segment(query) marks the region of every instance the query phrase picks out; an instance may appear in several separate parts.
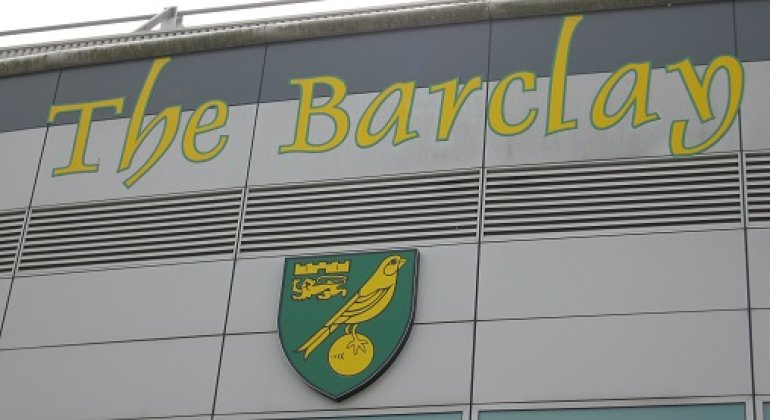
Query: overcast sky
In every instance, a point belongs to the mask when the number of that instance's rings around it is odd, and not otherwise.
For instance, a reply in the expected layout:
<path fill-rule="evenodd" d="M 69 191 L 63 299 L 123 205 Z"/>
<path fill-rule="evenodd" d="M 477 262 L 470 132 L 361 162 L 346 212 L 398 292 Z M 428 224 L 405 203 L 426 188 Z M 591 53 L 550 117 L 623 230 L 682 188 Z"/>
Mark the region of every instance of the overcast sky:
<path fill-rule="evenodd" d="M 186 10 L 229 5 L 259 3 L 260 0 L 76 0 L 19 0 L 9 7 L 5 7 L 0 17 L 0 32 L 17 29 L 103 19 L 159 13 L 167 6 L 177 6 L 179 10 Z M 424 2 L 427 0 L 320 0 L 315 2 L 288 6 L 277 6 L 255 9 L 205 15 L 196 15 L 184 17 L 185 26 L 192 26 L 248 20 L 291 14 L 299 14 L 348 9 L 354 4 L 356 8 L 383 5 Z M 82 29 L 51 32 L 28 35 L 0 36 L 0 47 L 129 32 L 141 26 L 142 22 L 129 23 Z"/>

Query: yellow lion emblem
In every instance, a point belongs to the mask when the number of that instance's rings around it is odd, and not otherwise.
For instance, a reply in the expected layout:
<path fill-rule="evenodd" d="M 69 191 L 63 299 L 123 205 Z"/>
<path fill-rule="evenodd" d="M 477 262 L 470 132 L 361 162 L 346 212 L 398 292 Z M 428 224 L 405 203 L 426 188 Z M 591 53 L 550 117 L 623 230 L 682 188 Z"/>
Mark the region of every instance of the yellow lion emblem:
<path fill-rule="evenodd" d="M 348 291 L 343 287 L 347 281 L 347 276 L 339 275 L 324 275 L 315 279 L 311 278 L 306 278 L 300 282 L 301 279 L 294 278 L 292 289 L 292 299 L 300 301 L 315 297 L 319 300 L 327 300 L 335 296 L 345 297 Z"/>

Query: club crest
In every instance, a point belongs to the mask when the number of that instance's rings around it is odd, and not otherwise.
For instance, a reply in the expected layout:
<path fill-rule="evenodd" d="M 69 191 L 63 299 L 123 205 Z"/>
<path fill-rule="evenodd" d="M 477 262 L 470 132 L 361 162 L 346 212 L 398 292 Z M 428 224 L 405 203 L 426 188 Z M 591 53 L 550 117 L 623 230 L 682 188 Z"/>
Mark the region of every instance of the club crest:
<path fill-rule="evenodd" d="M 328 397 L 339 401 L 353 394 L 372 382 L 385 371 L 398 354 L 409 335 L 414 315 L 417 285 L 417 249 L 289 258 L 285 262 L 278 322 L 280 341 L 287 359 L 304 380 L 312 387 Z"/>

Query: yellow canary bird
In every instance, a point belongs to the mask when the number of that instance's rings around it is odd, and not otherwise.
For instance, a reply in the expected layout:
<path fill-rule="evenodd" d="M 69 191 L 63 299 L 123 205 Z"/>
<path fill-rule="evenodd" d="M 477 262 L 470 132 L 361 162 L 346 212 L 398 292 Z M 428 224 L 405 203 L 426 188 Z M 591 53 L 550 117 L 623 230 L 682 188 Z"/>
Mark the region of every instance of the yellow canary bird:
<path fill-rule="evenodd" d="M 354 351 L 365 348 L 366 340 L 357 338 L 356 329 L 359 323 L 370 320 L 380 314 L 389 304 L 394 294 L 398 271 L 407 261 L 399 255 L 392 255 L 383 260 L 375 272 L 337 313 L 332 316 L 319 330 L 295 351 L 304 352 L 305 359 L 333 332 L 341 325 L 345 325 L 346 334 L 351 334 L 353 338 Z"/>

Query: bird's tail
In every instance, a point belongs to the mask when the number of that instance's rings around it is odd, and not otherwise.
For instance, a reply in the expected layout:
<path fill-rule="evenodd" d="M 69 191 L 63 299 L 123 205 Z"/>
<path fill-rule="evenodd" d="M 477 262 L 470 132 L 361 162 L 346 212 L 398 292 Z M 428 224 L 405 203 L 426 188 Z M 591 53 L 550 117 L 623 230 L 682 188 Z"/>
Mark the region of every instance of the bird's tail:
<path fill-rule="evenodd" d="M 304 352 L 304 358 L 307 359 L 312 352 L 334 331 L 337 329 L 338 325 L 334 324 L 327 326 L 325 326 L 320 329 L 309 339 L 301 346 L 295 351 L 299 352 Z"/>

